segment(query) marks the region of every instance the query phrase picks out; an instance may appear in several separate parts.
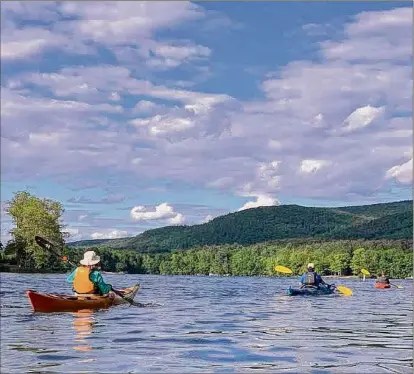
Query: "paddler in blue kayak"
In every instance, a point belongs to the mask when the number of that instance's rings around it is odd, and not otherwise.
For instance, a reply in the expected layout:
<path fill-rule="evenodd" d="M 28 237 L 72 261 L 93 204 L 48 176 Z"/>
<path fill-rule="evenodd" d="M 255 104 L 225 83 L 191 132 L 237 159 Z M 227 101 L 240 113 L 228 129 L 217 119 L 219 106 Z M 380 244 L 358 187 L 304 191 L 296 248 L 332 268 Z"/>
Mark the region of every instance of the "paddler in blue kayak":
<path fill-rule="evenodd" d="M 100 272 L 100 257 L 93 251 L 88 251 L 84 253 L 84 258 L 80 262 L 81 266 L 78 267 L 68 275 L 67 280 L 68 282 L 73 284 L 73 289 L 76 294 L 90 294 L 105 295 L 113 291 L 112 285 L 105 283 Z"/>
<path fill-rule="evenodd" d="M 301 278 L 300 284 L 301 288 L 306 287 L 319 288 L 320 284 L 326 285 L 329 289 L 330 285 L 326 284 L 320 275 L 314 271 L 314 263 L 309 263 L 307 267 L 307 272 L 304 273 Z"/>

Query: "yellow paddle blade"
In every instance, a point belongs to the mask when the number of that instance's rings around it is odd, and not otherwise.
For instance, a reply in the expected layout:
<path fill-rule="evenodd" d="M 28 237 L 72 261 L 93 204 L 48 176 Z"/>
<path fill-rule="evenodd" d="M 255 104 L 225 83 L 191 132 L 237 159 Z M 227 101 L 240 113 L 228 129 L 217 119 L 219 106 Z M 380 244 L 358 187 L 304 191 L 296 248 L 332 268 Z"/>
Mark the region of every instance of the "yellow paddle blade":
<path fill-rule="evenodd" d="M 361 269 L 361 273 L 365 275 L 370 276 L 370 272 L 369 271 L 365 269 Z"/>
<path fill-rule="evenodd" d="M 341 285 L 337 285 L 339 286 L 336 286 L 336 289 L 340 292 L 346 296 L 351 296 L 353 295 L 353 291 L 351 289 Z"/>
<path fill-rule="evenodd" d="M 293 273 L 292 270 L 286 267 L 278 265 L 276 265 L 275 268 L 276 271 L 287 274 L 291 274 Z"/>

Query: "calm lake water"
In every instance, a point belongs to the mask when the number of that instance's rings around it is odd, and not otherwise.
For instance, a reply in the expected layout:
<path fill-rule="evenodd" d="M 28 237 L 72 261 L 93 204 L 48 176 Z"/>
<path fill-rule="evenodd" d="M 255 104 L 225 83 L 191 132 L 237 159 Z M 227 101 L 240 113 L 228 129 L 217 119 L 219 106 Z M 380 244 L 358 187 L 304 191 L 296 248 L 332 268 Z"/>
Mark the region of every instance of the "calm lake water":
<path fill-rule="evenodd" d="M 70 287 L 65 281 L 65 275 L 22 275 L 1 273 L 1 373 L 142 373 L 146 372 L 181 373 L 215 372 L 228 373 L 250 372 L 311 373 L 413 373 L 412 281 L 394 281 L 405 289 L 375 290 L 372 279 L 365 281 L 345 279 L 334 281 L 354 289 L 354 296 L 286 297 L 281 294 L 290 284 L 297 285 L 297 278 L 149 276 L 145 275 L 105 275 L 105 279 L 117 287 L 128 286 L 139 281 L 141 288 L 135 300 L 145 303 L 158 303 L 162 306 L 141 308 L 124 306 L 114 307 L 108 310 L 82 313 L 33 314 L 24 291 L 29 288 L 42 291 L 71 293 Z"/>

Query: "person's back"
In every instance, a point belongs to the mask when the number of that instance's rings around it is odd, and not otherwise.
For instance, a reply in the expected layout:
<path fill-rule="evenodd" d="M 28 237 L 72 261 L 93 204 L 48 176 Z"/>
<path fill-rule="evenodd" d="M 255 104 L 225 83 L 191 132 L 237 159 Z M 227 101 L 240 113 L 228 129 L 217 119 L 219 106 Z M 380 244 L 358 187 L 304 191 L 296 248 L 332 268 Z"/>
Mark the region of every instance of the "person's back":
<path fill-rule="evenodd" d="M 88 251 L 84 253 L 84 258 L 80 262 L 81 265 L 74 270 L 67 278 L 67 281 L 73 285 L 73 289 L 76 294 L 89 294 L 106 295 L 112 290 L 112 286 L 105 283 L 101 274 L 97 267 L 100 263 L 100 257 L 93 251 Z"/>
<path fill-rule="evenodd" d="M 80 265 L 75 271 L 73 282 L 73 290 L 78 294 L 98 294 L 99 291 L 95 285 L 91 280 L 90 275 L 93 270 L 89 268 L 91 267 Z"/>
<path fill-rule="evenodd" d="M 302 275 L 300 283 L 301 287 L 314 287 L 318 288 L 321 284 L 325 284 L 325 283 L 320 275 L 314 271 L 314 265 L 313 263 L 309 263 L 307 268 L 307 272 Z"/>
<path fill-rule="evenodd" d="M 385 274 L 383 271 L 381 274 L 382 275 L 377 278 L 376 283 L 386 284 L 390 284 L 390 280 L 389 279 Z"/>

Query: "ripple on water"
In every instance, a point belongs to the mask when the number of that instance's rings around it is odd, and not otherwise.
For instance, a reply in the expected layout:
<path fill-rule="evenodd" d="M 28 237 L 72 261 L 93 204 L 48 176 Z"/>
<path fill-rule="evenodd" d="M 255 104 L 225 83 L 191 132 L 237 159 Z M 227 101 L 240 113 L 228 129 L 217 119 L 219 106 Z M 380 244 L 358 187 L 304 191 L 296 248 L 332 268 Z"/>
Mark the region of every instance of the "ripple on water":
<path fill-rule="evenodd" d="M 205 372 L 230 373 L 239 372 L 322 373 L 412 373 L 412 282 L 401 281 L 405 288 L 394 292 L 377 292 L 372 283 L 346 279 L 342 283 L 354 290 L 354 297 L 324 297 L 316 298 L 286 297 L 282 295 L 289 284 L 296 283 L 292 279 L 213 277 L 181 277 L 117 275 L 107 275 L 109 283 L 124 285 L 139 282 L 143 287 L 138 295 L 138 302 L 160 304 L 155 307 L 139 308 L 124 306 L 94 312 L 78 313 L 33 314 L 25 296 L 26 284 L 40 291 L 61 290 L 66 275 L 27 275 L 2 274 L 1 312 L 1 372 L 15 373 L 28 372 L 66 373 L 93 372 L 111 373 L 116 372 L 179 372 L 184 373 Z"/>

